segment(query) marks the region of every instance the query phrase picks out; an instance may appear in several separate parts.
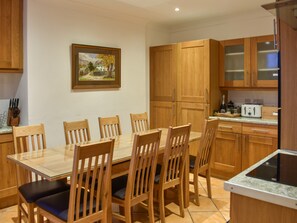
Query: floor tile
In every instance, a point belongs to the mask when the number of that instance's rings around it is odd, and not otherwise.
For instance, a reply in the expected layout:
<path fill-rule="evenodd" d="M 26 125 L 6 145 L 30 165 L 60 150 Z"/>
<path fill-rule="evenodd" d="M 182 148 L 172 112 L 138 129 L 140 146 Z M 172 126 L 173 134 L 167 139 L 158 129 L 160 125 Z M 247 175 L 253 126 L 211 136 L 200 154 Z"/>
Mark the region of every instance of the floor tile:
<path fill-rule="evenodd" d="M 228 211 L 221 211 L 221 213 L 224 217 L 226 221 L 230 220 L 230 212 Z"/>
<path fill-rule="evenodd" d="M 207 197 L 200 196 L 199 199 L 200 205 L 198 206 L 195 204 L 191 202 L 190 203 L 189 207 L 188 208 L 189 212 L 202 211 L 218 211 L 218 210 L 211 199 Z"/>
<path fill-rule="evenodd" d="M 213 198 L 212 200 L 214 203 L 216 207 L 219 211 L 229 211 L 230 209 L 230 199 L 228 198 Z"/>
<path fill-rule="evenodd" d="M 191 213 L 191 218 L 192 216 L 193 223 L 226 223 L 226 221 L 222 214 L 221 213 L 217 211 L 218 212 L 195 212 Z"/>

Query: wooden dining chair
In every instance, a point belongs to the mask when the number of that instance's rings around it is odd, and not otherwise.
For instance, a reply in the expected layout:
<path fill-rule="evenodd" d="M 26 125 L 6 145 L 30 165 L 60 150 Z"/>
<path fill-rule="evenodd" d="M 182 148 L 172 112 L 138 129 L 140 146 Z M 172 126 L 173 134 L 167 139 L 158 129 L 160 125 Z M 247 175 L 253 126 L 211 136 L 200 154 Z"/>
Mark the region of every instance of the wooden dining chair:
<path fill-rule="evenodd" d="M 70 190 L 59 193 L 39 199 L 36 203 L 37 207 L 38 223 L 42 223 L 45 216 L 50 222 L 54 223 L 69 222 L 73 223 L 77 222 L 81 223 L 98 222 L 98 221 L 105 222 L 107 221 L 107 213 L 111 208 L 111 172 L 114 142 L 114 138 L 103 142 L 99 142 L 80 145 L 75 146 Z"/>
<path fill-rule="evenodd" d="M 40 176 L 29 171 L 24 169 L 17 165 L 17 182 L 18 190 L 17 194 L 18 204 L 17 203 L 18 221 L 20 223 L 23 216 L 27 222 L 31 223 L 35 222 L 34 217 L 34 208 L 36 207 L 35 203 L 39 198 L 69 189 L 69 186 L 65 183 L 61 181 L 49 181 L 45 180 Z M 26 152 L 32 153 L 32 156 L 42 156 L 43 151 L 46 147 L 46 142 L 44 126 L 43 123 L 39 125 L 25 126 L 17 127 L 13 127 L 13 135 L 15 152 L 16 154 Z"/>
<path fill-rule="evenodd" d="M 74 144 L 82 142 L 90 141 L 91 140 L 89 127 L 88 120 L 86 119 L 83 120 L 70 122 L 63 121 L 64 128 L 65 140 L 67 145 L 70 144 Z"/>
<path fill-rule="evenodd" d="M 113 117 L 99 117 L 98 119 L 101 138 L 108 138 L 117 136 L 122 134 L 121 129 L 119 116 L 117 115 Z"/>
<path fill-rule="evenodd" d="M 149 222 L 154 223 L 153 199 L 153 193 L 154 179 L 157 161 L 158 152 L 161 134 L 160 130 L 154 132 L 143 134 L 136 134 L 134 137 L 131 160 L 128 175 L 121 176 L 112 180 L 112 203 L 118 204 L 119 206 L 124 208 L 124 216 L 119 213 L 112 213 L 115 218 L 125 222 L 132 223 L 131 214 L 131 207 L 137 204 L 140 204 L 148 209 L 149 215 Z M 147 201 L 147 205 L 142 202 Z"/>
<path fill-rule="evenodd" d="M 212 120 L 205 120 L 205 121 L 200 142 L 200 144 L 196 157 L 194 156 L 190 156 L 190 174 L 191 172 L 194 176 L 194 180 L 193 181 L 195 193 L 196 205 L 200 205 L 199 201 L 199 197 L 198 176 L 202 174 L 205 174 L 207 185 L 208 197 L 210 198 L 212 197 L 211 192 L 211 181 L 210 177 L 211 173 L 211 162 L 213 151 L 213 144 L 215 139 L 219 121 L 216 119 Z"/>
<path fill-rule="evenodd" d="M 138 114 L 134 114 L 130 113 L 130 117 L 132 130 L 133 133 L 145 131 L 149 129 L 149 127 L 148 116 L 146 112 Z"/>
<path fill-rule="evenodd" d="M 183 187 L 184 171 L 186 158 L 188 158 L 188 146 L 189 138 L 190 134 L 191 124 L 187 125 L 180 126 L 174 127 L 169 127 L 164 151 L 164 155 L 162 165 L 158 164 L 157 168 L 157 172 L 155 178 L 155 184 L 154 186 L 159 204 L 160 219 L 162 223 L 165 223 L 165 206 L 164 193 L 167 189 L 178 186 L 178 195 L 180 211 L 180 215 L 184 218 L 184 206 Z"/>

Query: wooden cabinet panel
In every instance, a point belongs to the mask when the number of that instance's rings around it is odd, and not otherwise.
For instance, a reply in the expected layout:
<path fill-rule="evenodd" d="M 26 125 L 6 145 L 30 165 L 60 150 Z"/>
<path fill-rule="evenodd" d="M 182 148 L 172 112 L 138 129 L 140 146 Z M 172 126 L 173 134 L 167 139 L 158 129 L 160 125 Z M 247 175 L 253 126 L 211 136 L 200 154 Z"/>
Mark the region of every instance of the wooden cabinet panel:
<path fill-rule="evenodd" d="M 0 72 L 22 72 L 23 66 L 23 5 L 23 0 L 9 0 L 11 1 L 4 0 L 0 0 L 0 31 L 1 35 L 0 40 Z"/>
<path fill-rule="evenodd" d="M 196 41 L 192 41 L 180 43 L 178 45 L 178 60 L 177 91 L 178 89 L 177 99 L 178 101 L 189 102 L 207 103 L 205 97 L 209 91 L 209 65 L 210 61 L 209 54 L 209 41 L 198 40 Z"/>
<path fill-rule="evenodd" d="M 16 170 L 15 165 L 8 161 L 6 157 L 8 156 L 6 155 L 14 154 L 14 150 L 12 134 L 4 134 L 0 135 L 0 180 L 1 178 L 0 185 L 0 208 L 3 208 L 9 206 L 13 204 L 16 204 L 16 196 L 17 192 L 16 181 Z"/>
<path fill-rule="evenodd" d="M 242 128 L 242 133 L 244 134 L 248 134 L 260 136 L 266 136 L 277 137 L 277 126 L 272 126 L 266 125 L 268 126 L 263 125 L 249 124 L 244 124 Z"/>
<path fill-rule="evenodd" d="M 214 147 L 214 151 L 212 163 L 212 175 L 224 179 L 228 179 L 232 177 L 241 172 L 241 134 L 219 131 L 218 130 L 217 134 Z"/>
<path fill-rule="evenodd" d="M 242 152 L 242 170 L 244 170 L 262 159 L 273 152 L 277 149 L 277 139 L 278 138 L 253 135 L 243 135 Z"/>
<path fill-rule="evenodd" d="M 167 128 L 170 126 L 176 126 L 176 103 L 170 102 L 159 102 L 151 101 L 150 106 L 150 124 L 151 128 Z"/>
<path fill-rule="evenodd" d="M 168 45 L 164 46 L 158 46 L 150 48 L 150 101 L 176 101 L 176 73 L 177 69 L 176 65 L 177 55 L 177 45 Z"/>
<path fill-rule="evenodd" d="M 204 104 L 197 103 L 181 102 L 177 102 L 177 125 L 182 125 L 190 123 L 192 124 L 191 130 L 201 132 L 203 127 L 204 121 L 208 116 L 208 106 Z"/>
<path fill-rule="evenodd" d="M 281 127 L 280 131 L 281 137 L 280 144 L 280 148 L 283 149 L 297 150 L 297 118 L 296 114 L 297 102 L 297 77 L 296 73 L 297 69 L 297 65 L 296 61 L 297 55 L 297 31 L 293 29 L 283 22 L 280 22 L 280 36 L 281 70 L 281 117 L 280 115 L 281 121 L 280 120 Z"/>
<path fill-rule="evenodd" d="M 242 124 L 237 122 L 228 122 L 220 121 L 218 127 L 218 131 L 234 133 L 241 133 L 242 131 Z"/>

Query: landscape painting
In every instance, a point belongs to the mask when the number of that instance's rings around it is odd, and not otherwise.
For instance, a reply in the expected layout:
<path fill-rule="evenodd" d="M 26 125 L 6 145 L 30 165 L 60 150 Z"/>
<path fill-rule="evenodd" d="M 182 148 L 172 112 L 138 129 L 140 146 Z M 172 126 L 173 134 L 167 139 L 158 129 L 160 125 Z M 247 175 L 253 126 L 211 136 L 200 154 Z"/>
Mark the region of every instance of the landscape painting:
<path fill-rule="evenodd" d="M 83 45 L 73 44 L 72 47 L 72 89 L 113 88 L 120 88 L 120 48 L 111 48 L 96 46 Z"/>

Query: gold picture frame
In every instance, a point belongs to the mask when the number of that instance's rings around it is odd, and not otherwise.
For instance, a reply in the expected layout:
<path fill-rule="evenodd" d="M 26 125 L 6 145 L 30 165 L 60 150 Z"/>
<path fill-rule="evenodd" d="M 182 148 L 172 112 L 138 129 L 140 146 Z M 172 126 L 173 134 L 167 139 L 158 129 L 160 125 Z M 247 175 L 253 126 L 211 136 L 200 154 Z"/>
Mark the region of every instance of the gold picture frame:
<path fill-rule="evenodd" d="M 121 88 L 121 48 L 114 48 L 98 46 L 76 44 L 72 44 L 72 89 L 90 89 L 113 88 Z"/>

